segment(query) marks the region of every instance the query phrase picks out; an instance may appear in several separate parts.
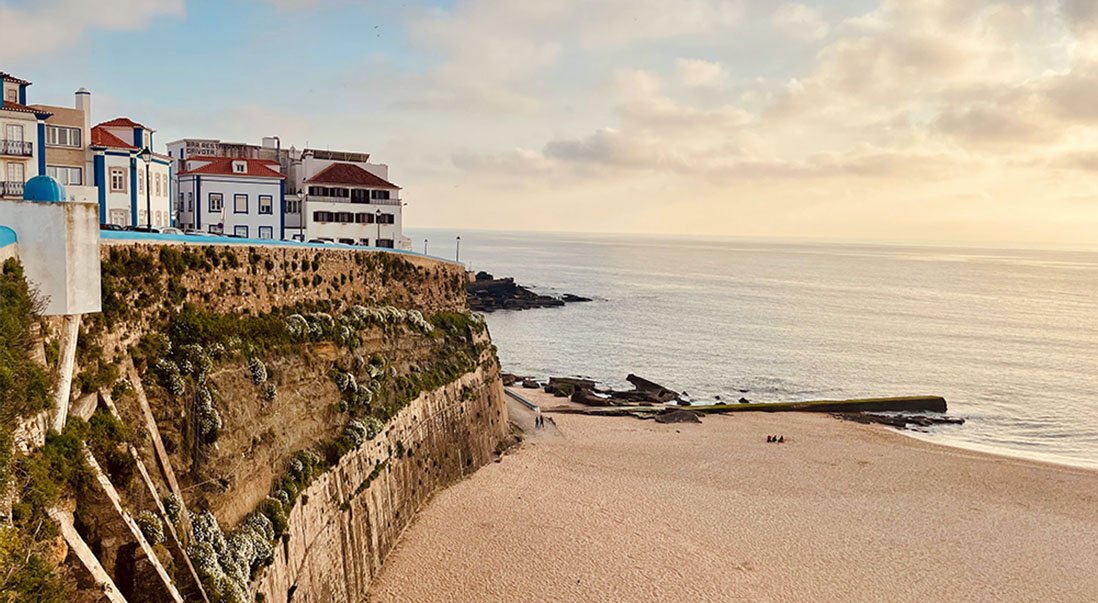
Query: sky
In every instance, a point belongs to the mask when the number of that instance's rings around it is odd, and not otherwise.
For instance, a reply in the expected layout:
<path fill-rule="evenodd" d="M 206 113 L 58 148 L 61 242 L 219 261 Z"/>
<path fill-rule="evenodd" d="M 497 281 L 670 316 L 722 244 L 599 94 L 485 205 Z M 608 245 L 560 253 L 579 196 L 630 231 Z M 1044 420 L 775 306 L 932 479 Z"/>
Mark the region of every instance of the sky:
<path fill-rule="evenodd" d="M 189 136 L 258 143 L 262 136 L 279 135 L 285 146 L 364 151 L 390 166 L 390 179 L 404 188 L 407 226 L 420 227 L 941 242 L 1098 245 L 1098 3 L 1093 0 L 574 0 L 444 0 L 417 2 L 325 0 L 0 0 L 0 69 L 31 81 L 29 102 L 68 105 L 79 86 L 92 90 L 95 122 L 125 115 L 156 129 L 158 144 Z"/>

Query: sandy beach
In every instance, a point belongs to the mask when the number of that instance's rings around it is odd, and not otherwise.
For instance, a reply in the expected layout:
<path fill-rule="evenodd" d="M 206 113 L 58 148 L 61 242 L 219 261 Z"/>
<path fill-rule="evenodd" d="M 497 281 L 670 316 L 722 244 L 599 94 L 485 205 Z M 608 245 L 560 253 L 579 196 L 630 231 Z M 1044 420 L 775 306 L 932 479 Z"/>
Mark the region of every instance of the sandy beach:
<path fill-rule="evenodd" d="M 549 428 L 529 435 L 519 448 L 434 498 L 409 528 L 372 587 L 371 602 L 552 601 L 1098 601 L 1098 472 L 978 453 L 926 443 L 876 427 L 848 423 L 826 416 L 799 414 L 708 416 L 702 424 L 663 425 L 634 419 L 552 414 Z M 786 444 L 766 444 L 766 434 L 784 434 Z M 533 424 L 529 417 L 515 413 L 520 422 Z"/>

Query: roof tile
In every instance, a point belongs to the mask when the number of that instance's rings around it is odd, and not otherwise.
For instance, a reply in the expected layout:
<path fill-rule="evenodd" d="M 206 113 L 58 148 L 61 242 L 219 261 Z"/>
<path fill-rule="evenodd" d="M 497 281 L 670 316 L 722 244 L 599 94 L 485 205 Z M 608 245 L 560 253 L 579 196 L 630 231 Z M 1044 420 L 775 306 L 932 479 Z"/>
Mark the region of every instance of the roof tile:
<path fill-rule="evenodd" d="M 358 166 L 347 163 L 334 163 L 306 181 L 311 184 L 338 184 L 356 186 L 367 186 L 400 190 L 400 187 Z"/>

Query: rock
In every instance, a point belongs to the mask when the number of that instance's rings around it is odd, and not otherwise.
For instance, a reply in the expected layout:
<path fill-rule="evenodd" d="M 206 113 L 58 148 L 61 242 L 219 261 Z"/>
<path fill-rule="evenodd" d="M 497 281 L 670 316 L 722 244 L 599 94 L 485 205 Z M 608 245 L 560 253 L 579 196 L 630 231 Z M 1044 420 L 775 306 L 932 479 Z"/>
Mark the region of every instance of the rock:
<path fill-rule="evenodd" d="M 595 394 L 591 389 L 585 388 L 577 388 L 570 398 L 572 402 L 574 402 L 591 406 L 610 406 L 613 404 L 612 399 L 602 397 Z"/>
<path fill-rule="evenodd" d="M 595 390 L 595 383 L 593 380 L 578 378 L 556 377 L 550 377 L 548 384 L 544 387 L 545 391 L 559 397 L 571 397 L 577 390 L 587 389 L 593 391 Z"/>
<path fill-rule="evenodd" d="M 592 299 L 568 293 L 562 296 L 562 301 L 568 303 L 576 303 L 589 302 L 593 301 Z"/>
<path fill-rule="evenodd" d="M 892 414 L 888 415 L 864 412 L 856 413 L 834 413 L 835 416 L 845 420 L 866 424 L 879 424 L 901 429 L 910 429 L 914 427 L 930 427 L 936 425 L 960 425 L 966 422 L 964 418 L 945 415 Z"/>
<path fill-rule="evenodd" d="M 528 389 L 540 389 L 541 385 L 536 381 L 532 379 L 524 379 L 522 382 L 522 387 Z"/>
<path fill-rule="evenodd" d="M 659 414 L 655 416 L 656 423 L 701 423 L 700 414 L 694 411 L 684 410 L 670 410 Z"/>
<path fill-rule="evenodd" d="M 744 397 L 741 397 L 738 401 L 739 403 L 744 404 L 749 404 L 750 402 L 751 401 Z"/>
<path fill-rule="evenodd" d="M 511 386 L 523 379 L 515 375 L 507 373 L 501 374 L 501 379 L 504 386 Z"/>
<path fill-rule="evenodd" d="M 96 393 L 90 393 L 76 399 L 70 407 L 69 415 L 78 417 L 86 421 L 90 420 L 96 409 L 98 400 Z"/>
<path fill-rule="evenodd" d="M 655 401 L 664 403 L 679 400 L 680 398 L 679 394 L 654 382 L 645 379 L 633 374 L 629 374 L 626 379 L 630 383 L 639 391 L 651 395 Z"/>

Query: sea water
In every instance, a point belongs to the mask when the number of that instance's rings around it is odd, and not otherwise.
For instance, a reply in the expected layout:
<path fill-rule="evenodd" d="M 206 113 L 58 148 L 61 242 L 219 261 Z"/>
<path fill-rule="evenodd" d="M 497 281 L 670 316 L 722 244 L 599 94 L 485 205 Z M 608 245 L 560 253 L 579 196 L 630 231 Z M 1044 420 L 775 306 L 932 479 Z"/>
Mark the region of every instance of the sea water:
<path fill-rule="evenodd" d="M 1078 465 L 1098 466 L 1098 252 L 772 241 L 484 232 L 412 231 L 417 252 L 427 239 L 430 254 L 454 259 L 459 233 L 461 259 L 472 269 L 509 277 L 546 294 L 572 293 L 596 299 L 559 308 L 489 314 L 488 322 L 505 371 L 538 377 L 581 375 L 618 387 L 631 372 L 703 400 L 769 402 L 920 394 L 945 396 L 951 414 L 967 418 L 965 426 L 936 428 L 931 437 L 940 442 Z"/>

